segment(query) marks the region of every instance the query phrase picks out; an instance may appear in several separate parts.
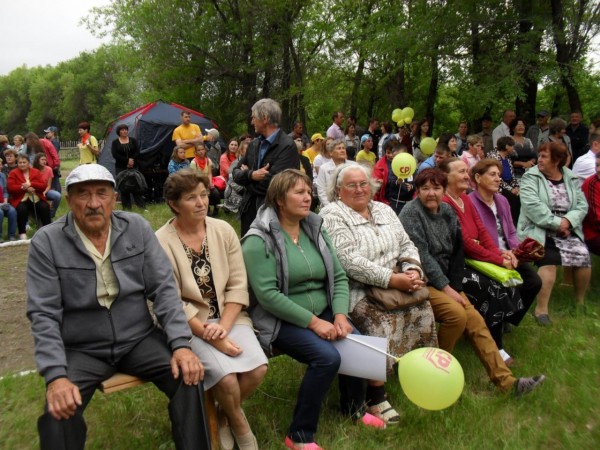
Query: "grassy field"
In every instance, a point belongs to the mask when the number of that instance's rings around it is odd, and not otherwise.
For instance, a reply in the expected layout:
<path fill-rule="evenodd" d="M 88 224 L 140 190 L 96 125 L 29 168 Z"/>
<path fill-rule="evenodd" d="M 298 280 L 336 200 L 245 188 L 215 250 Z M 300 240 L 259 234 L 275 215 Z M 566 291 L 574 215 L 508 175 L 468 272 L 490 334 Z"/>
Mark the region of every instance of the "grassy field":
<path fill-rule="evenodd" d="M 430 412 L 420 409 L 409 402 L 402 392 L 396 377 L 389 379 L 388 388 L 391 403 L 403 414 L 402 424 L 380 431 L 369 430 L 352 424 L 337 412 L 338 389 L 332 389 L 322 412 L 317 440 L 325 449 L 556 449 L 594 449 L 600 447 L 600 325 L 599 319 L 600 277 L 599 260 L 595 258 L 592 286 L 587 297 L 587 315 L 578 315 L 575 310 L 572 290 L 557 284 L 550 305 L 554 325 L 547 328 L 538 327 L 531 316 L 526 317 L 521 325 L 505 337 L 506 348 L 517 361 L 515 376 L 528 376 L 544 373 L 548 380 L 538 391 L 517 401 L 511 394 L 500 394 L 491 384 L 470 346 L 464 341 L 457 346 L 455 353 L 465 372 L 465 390 L 456 404 L 444 411 Z M 127 391 L 109 395 L 97 393 L 86 411 L 89 449 L 172 449 L 165 397 L 149 383 Z M 262 449 L 281 449 L 294 406 L 296 393 L 304 368 L 284 355 L 270 360 L 270 368 L 262 387 L 243 405 Z M 42 380 L 36 375 L 4 374 L 0 382 L 0 449 L 31 449 L 39 447 L 35 421 L 43 408 L 44 388 Z M 156 230 L 172 215 L 165 204 L 149 206 L 145 216 Z M 235 224 L 234 217 L 221 214 L 223 218 Z"/>

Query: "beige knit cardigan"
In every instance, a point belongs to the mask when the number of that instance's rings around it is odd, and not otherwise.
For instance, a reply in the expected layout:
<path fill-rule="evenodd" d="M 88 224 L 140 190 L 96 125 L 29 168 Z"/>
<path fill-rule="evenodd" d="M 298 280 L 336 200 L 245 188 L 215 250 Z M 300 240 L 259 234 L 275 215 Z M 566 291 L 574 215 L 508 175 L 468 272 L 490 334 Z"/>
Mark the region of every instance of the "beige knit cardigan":
<path fill-rule="evenodd" d="M 226 221 L 206 217 L 206 233 L 211 262 L 212 275 L 220 311 L 223 311 L 225 304 L 230 302 L 242 304 L 246 308 L 249 304 L 249 298 L 246 272 L 239 239 L 234 229 Z M 174 219 L 170 219 L 167 223 L 156 232 L 156 236 L 171 262 L 178 289 L 188 321 L 195 316 L 204 323 L 208 320 L 209 309 L 207 301 L 203 299 L 192 272 L 191 266 L 176 230 L 172 223 Z M 242 310 L 235 323 L 252 326 L 251 320 L 246 312 Z"/>

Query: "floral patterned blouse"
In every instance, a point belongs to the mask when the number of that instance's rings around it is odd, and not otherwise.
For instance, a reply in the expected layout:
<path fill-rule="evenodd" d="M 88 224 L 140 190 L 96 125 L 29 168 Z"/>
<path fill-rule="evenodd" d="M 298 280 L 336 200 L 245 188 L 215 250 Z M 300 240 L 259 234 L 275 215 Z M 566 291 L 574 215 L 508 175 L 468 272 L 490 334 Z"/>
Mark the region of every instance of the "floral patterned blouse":
<path fill-rule="evenodd" d="M 189 247 L 182 242 L 185 251 L 191 266 L 195 279 L 203 298 L 209 304 L 209 319 L 216 319 L 220 318 L 220 313 L 214 283 L 212 277 L 212 268 L 210 262 L 210 256 L 206 236 L 205 236 L 201 247 L 201 251 L 197 252 L 193 249 Z"/>

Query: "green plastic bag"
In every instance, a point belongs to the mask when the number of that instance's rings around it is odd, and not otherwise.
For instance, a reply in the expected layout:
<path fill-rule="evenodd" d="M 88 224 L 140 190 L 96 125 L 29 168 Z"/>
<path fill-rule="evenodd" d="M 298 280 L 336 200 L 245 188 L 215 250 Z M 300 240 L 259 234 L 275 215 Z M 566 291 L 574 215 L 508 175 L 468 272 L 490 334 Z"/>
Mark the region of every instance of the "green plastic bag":
<path fill-rule="evenodd" d="M 516 270 L 510 268 L 510 270 L 492 263 L 474 260 L 465 257 L 465 264 L 472 268 L 507 287 L 514 287 L 522 284 L 523 282 L 522 278 Z"/>

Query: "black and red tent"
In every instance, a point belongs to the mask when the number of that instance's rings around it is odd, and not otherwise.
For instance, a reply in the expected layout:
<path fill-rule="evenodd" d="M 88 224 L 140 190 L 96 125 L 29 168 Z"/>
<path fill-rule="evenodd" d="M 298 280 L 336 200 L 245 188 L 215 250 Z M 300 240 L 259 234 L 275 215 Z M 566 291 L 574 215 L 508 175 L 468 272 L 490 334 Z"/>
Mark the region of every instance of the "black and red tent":
<path fill-rule="evenodd" d="M 188 111 L 191 115 L 191 122 L 198 125 L 204 134 L 206 129 L 219 127 L 214 121 L 203 114 L 181 105 L 160 101 L 156 101 L 140 107 L 121 116 L 109 124 L 105 133 L 103 150 L 99 158 L 99 162 L 114 174 L 114 159 L 111 154 L 111 144 L 117 138 L 116 127 L 121 124 L 126 124 L 129 128 L 129 135 L 137 140 L 140 147 L 142 156 L 138 162 L 141 172 L 166 170 L 173 149 L 175 145 L 172 139 L 173 130 L 181 124 L 181 111 Z"/>

